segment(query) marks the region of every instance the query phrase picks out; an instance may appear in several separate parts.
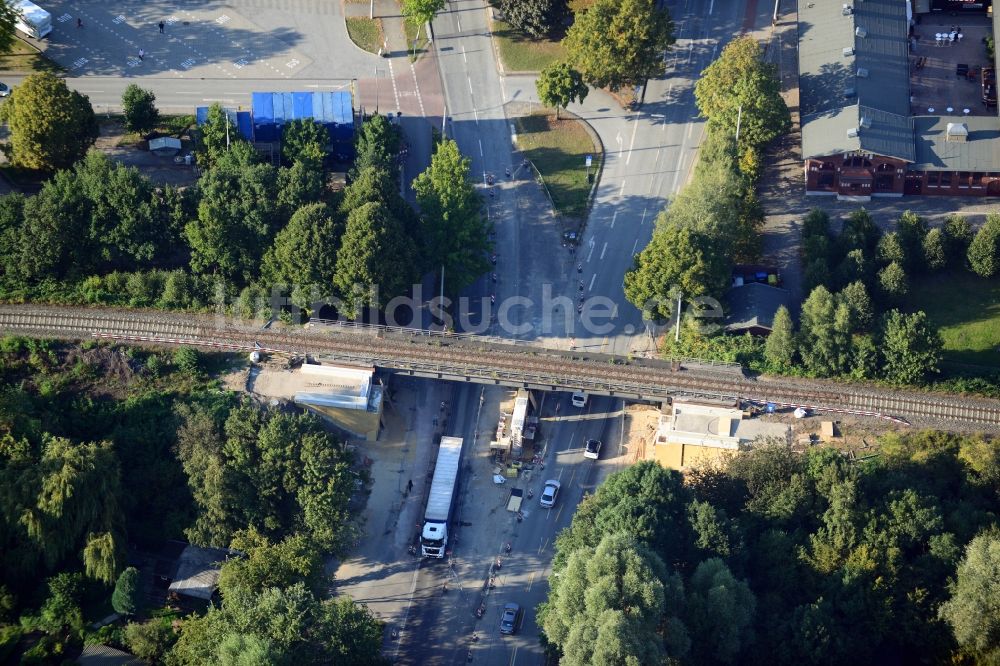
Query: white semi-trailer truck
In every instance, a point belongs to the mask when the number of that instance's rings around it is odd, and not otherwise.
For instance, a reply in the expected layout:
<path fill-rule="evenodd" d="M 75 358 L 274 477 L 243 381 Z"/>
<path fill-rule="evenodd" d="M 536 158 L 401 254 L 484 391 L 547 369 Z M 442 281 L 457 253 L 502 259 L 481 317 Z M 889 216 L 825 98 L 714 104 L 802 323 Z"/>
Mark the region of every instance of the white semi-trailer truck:
<path fill-rule="evenodd" d="M 421 550 L 424 557 L 444 558 L 448 541 L 448 524 L 452 516 L 457 495 L 461 453 L 463 444 L 462 437 L 441 437 L 437 459 L 426 507 L 421 537 Z"/>
<path fill-rule="evenodd" d="M 15 27 L 22 32 L 36 39 L 42 39 L 52 31 L 51 14 L 47 11 L 27 0 L 7 0 L 9 4 L 18 12 L 18 16 Z"/>

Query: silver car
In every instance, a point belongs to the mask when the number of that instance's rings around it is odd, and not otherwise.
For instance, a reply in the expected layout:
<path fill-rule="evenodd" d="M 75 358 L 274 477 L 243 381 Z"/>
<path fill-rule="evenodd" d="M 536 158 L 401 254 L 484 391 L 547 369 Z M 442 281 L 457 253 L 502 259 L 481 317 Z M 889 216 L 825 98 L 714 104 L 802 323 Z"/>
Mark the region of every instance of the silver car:
<path fill-rule="evenodd" d="M 557 480 L 551 479 L 545 482 L 545 485 L 539 501 L 540 506 L 544 508 L 552 508 L 556 502 L 556 498 L 561 487 L 561 483 Z"/>
<path fill-rule="evenodd" d="M 599 440 L 593 439 L 587 439 L 584 454 L 584 458 L 588 458 L 596 460 L 599 459 L 600 450 L 603 443 Z"/>
<path fill-rule="evenodd" d="M 503 634 L 515 634 L 521 613 L 520 605 L 513 602 L 505 604 L 502 615 L 500 625 L 500 632 Z"/>

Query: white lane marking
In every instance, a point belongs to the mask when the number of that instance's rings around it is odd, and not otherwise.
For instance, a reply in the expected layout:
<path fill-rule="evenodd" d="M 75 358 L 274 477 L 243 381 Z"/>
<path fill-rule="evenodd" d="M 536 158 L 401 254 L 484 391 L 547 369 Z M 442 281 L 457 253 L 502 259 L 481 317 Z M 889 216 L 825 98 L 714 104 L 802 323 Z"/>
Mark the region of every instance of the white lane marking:
<path fill-rule="evenodd" d="M 623 195 L 627 180 L 623 179 L 619 194 L 619 197 L 623 196 Z"/>
<path fill-rule="evenodd" d="M 409 595 L 403 618 L 400 625 L 396 648 L 394 654 L 394 658 L 398 657 L 400 646 L 401 648 L 401 638 L 402 634 L 405 629 L 408 619 L 408 615 L 413 602 L 413 599 L 417 584 L 417 579 L 420 566 L 418 561 L 418 565 L 414 568 Z"/>
<path fill-rule="evenodd" d="M 616 210 L 613 215 L 613 216 L 612 220 L 610 224 L 610 228 L 614 228 L 615 223 L 617 215 L 617 210 Z"/>
<path fill-rule="evenodd" d="M 636 252 L 638 242 L 638 238 L 636 238 L 633 247 L 632 252 L 633 256 Z"/>
<path fill-rule="evenodd" d="M 607 249 L 608 244 L 609 243 L 605 242 L 602 248 L 602 251 L 600 255 L 600 259 L 603 260 L 604 257 Z"/>
<path fill-rule="evenodd" d="M 708 15 L 711 15 L 713 12 L 714 4 L 714 0 L 710 0 L 708 11 Z"/>
<path fill-rule="evenodd" d="M 534 570 L 530 575 L 527 587 L 527 591 L 531 591 L 530 590 L 532 586 L 535 574 Z"/>
<path fill-rule="evenodd" d="M 641 221 L 641 225 L 644 224 L 645 218 L 647 214 L 648 208 L 649 207 L 644 207 L 644 208 Z"/>
<path fill-rule="evenodd" d="M 457 15 L 456 17 L 456 22 L 458 27 L 458 31 L 461 32 L 462 32 L 462 28 L 461 26 L 460 19 Z"/>
<path fill-rule="evenodd" d="M 594 245 L 591 245 L 590 250 L 589 254 L 588 252 L 587 260 L 585 260 L 589 263 L 591 259 L 592 255 L 594 251 Z"/>
<path fill-rule="evenodd" d="M 470 90 L 470 94 L 474 99 L 475 95 L 471 79 L 471 76 L 468 80 Z"/>
<path fill-rule="evenodd" d="M 632 154 L 637 129 L 638 125 L 639 113 L 637 110 L 633 117 L 633 130 L 632 135 L 630 140 L 630 144 L 628 154 L 626 160 L 626 165 L 629 165 Z"/>
<path fill-rule="evenodd" d="M 412 61 L 410 63 L 411 73 L 413 77 L 414 83 L 414 87 L 418 103 L 420 109 L 421 117 L 426 117 L 425 109 L 423 104 L 422 97 L 420 91 L 418 79 L 415 71 L 415 67 Z"/>
<path fill-rule="evenodd" d="M 479 148 L 481 156 L 482 158 L 484 155 L 483 149 L 482 145 L 481 140 L 478 140 Z"/>
<path fill-rule="evenodd" d="M 588 291 L 592 291 L 596 277 L 596 272 L 592 277 L 588 289 Z"/>
<path fill-rule="evenodd" d="M 510 666 L 514 666 L 517 655 L 518 646 L 515 646 L 513 651 L 509 665 Z"/>
<path fill-rule="evenodd" d="M 393 68 L 392 59 L 388 59 L 388 63 L 390 72 L 390 78 L 392 85 L 396 105 L 397 111 L 400 107 L 399 95 Z"/>
<path fill-rule="evenodd" d="M 463 44 L 462 47 L 462 51 L 463 61 L 467 63 L 466 50 Z"/>

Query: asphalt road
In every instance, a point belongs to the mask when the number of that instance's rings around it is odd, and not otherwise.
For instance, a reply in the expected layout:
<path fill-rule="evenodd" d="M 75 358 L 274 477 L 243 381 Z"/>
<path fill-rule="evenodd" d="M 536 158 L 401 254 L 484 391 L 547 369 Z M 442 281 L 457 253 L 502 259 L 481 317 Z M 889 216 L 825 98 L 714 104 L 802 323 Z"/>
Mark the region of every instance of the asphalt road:
<path fill-rule="evenodd" d="M 620 409 L 620 402 L 606 398 L 592 399 L 585 409 L 572 408 L 566 394 L 550 394 L 542 409 L 549 418 L 541 425 L 548 444 L 541 468 L 528 471 L 528 480 L 509 481 L 510 485 L 533 489 L 533 498 L 524 500 L 522 523 L 505 508 L 509 487 L 494 485 L 488 472 L 489 462 L 481 441 L 476 445 L 476 406 L 481 388 L 456 384 L 452 397 L 453 415 L 446 434 L 464 437 L 460 506 L 454 524 L 458 524 L 451 559 L 421 561 L 412 585 L 413 593 L 401 612 L 406 624 L 387 653 L 399 664 L 467 664 L 471 652 L 473 663 L 491 665 L 538 664 L 543 662 L 535 607 L 546 598 L 556 534 L 570 524 L 576 505 L 619 465 L 609 459 L 619 455 L 613 419 L 610 409 Z M 503 606 L 510 601 L 519 604 L 524 611 L 515 636 L 501 635 L 499 625 Z M 545 479 L 558 479 L 562 485 L 555 508 L 545 510 L 537 504 Z M 587 438 L 602 439 L 601 461 L 583 459 L 583 445 Z M 486 587 L 491 565 L 499 555 L 503 561 L 492 589 Z M 481 602 L 487 607 L 481 620 L 474 614 Z M 503 545 L 511 543 L 512 553 L 507 556 Z"/>

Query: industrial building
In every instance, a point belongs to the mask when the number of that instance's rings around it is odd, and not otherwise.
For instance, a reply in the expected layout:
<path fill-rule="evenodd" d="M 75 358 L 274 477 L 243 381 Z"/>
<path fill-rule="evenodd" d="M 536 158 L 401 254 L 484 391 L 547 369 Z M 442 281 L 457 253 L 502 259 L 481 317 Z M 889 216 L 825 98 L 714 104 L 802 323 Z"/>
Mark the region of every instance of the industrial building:
<path fill-rule="evenodd" d="M 866 201 L 874 196 L 895 197 L 934 194 L 974 196 L 1000 195 L 1000 130 L 995 87 L 996 57 L 988 57 L 984 39 L 994 33 L 996 18 L 990 10 L 990 0 L 971 2 L 952 0 L 798 0 L 799 105 L 806 194 L 827 195 L 846 200 Z"/>

